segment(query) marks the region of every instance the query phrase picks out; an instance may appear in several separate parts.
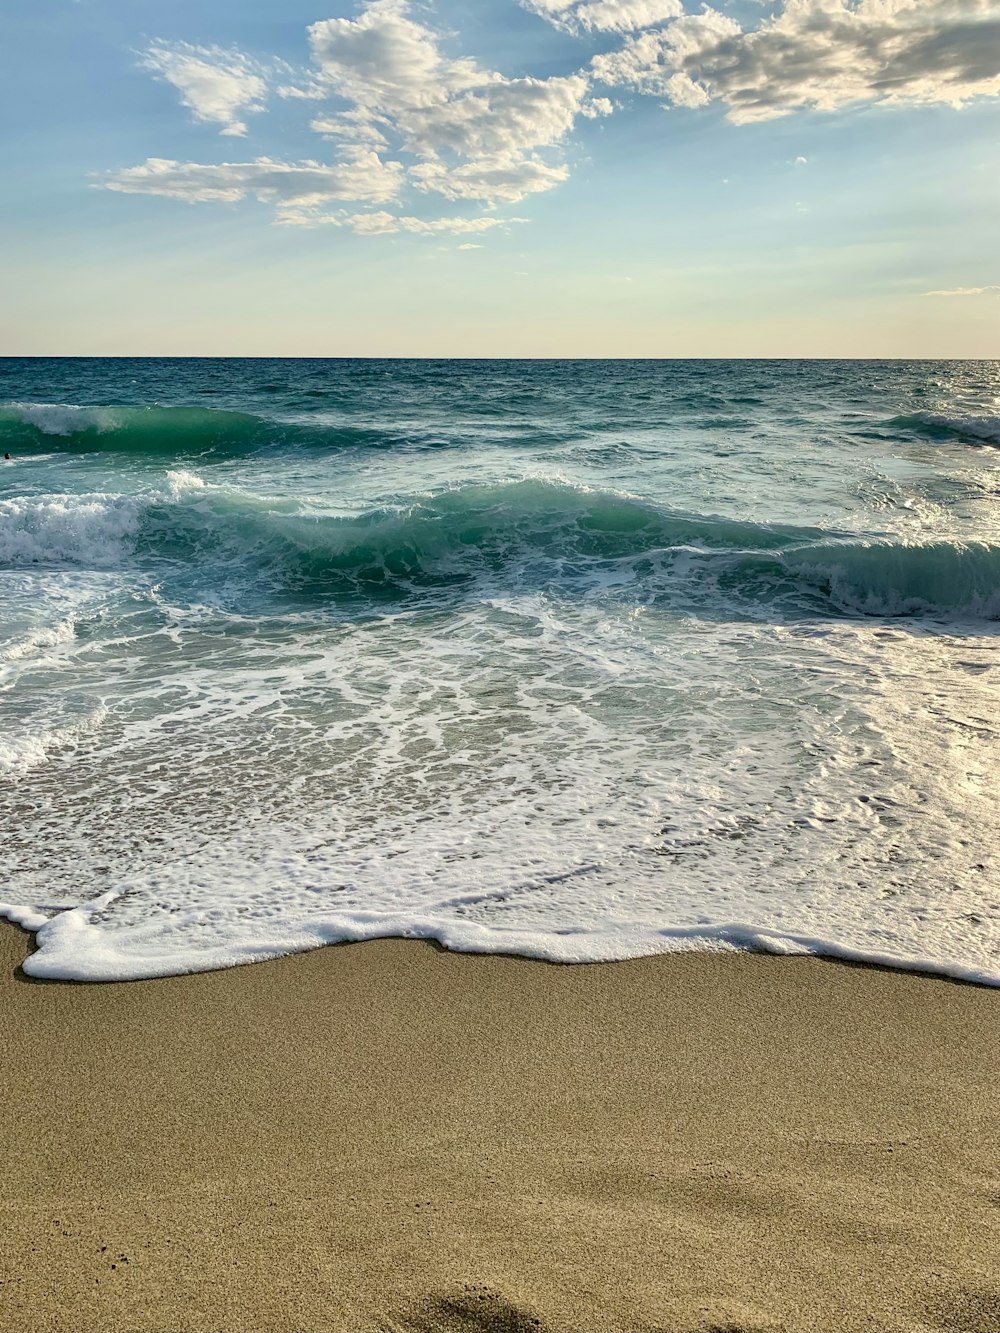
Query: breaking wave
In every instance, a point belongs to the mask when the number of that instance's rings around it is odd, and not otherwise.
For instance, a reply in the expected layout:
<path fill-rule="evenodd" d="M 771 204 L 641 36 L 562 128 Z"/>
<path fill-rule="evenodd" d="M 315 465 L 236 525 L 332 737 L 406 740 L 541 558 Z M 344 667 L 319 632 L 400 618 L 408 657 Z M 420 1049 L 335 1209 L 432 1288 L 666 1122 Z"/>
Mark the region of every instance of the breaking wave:
<path fill-rule="evenodd" d="M 9 403 L 0 405 L 0 447 L 1 451 L 85 453 L 110 452 L 162 458 L 174 456 L 233 458 L 280 448 L 317 448 L 335 450 L 363 447 L 393 447 L 401 442 L 399 438 L 376 430 L 331 423 L 272 419 L 241 412 L 193 407 L 133 407 L 35 403 Z"/>
<path fill-rule="evenodd" d="M 926 412 L 894 417 L 888 424 L 937 440 L 957 439 L 1000 447 L 1000 415 L 989 414 L 975 415 L 954 415 Z"/>
<path fill-rule="evenodd" d="M 164 577 L 174 572 L 212 582 L 217 590 L 239 585 L 333 600 L 405 599 L 472 584 L 481 592 L 532 587 L 574 596 L 624 589 L 632 599 L 663 601 L 682 595 L 780 605 L 807 612 L 894 616 L 935 613 L 966 618 L 1000 619 L 1000 546 L 984 542 L 862 540 L 816 528 L 753 523 L 674 510 L 621 495 L 543 479 L 463 486 L 354 516 L 335 516 L 206 484 L 181 471 L 167 490 L 133 495 L 53 496 L 0 501 L 0 565 L 65 564 L 103 569 L 124 566 Z"/>

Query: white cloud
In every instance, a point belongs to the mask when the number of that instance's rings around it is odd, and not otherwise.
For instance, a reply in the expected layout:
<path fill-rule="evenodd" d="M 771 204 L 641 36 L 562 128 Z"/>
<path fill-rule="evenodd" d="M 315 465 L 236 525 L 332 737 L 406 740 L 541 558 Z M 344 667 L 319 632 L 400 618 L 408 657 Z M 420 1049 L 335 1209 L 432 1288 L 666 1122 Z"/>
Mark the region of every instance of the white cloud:
<path fill-rule="evenodd" d="M 457 246 L 457 251 L 470 251 L 482 249 L 482 244 L 467 242 Z"/>
<path fill-rule="evenodd" d="M 279 85 L 275 90 L 281 98 L 289 100 L 313 100 L 318 101 L 325 100 L 329 92 L 323 84 L 315 80 L 310 79 L 301 84 L 295 84 Z"/>
<path fill-rule="evenodd" d="M 266 69 L 237 50 L 196 46 L 181 42 L 172 44 L 156 40 L 143 53 L 141 64 L 179 91 L 182 103 L 192 111 L 196 120 L 222 125 L 222 135 L 243 136 L 248 128 L 240 116 L 262 110 L 267 88 Z"/>
<path fill-rule="evenodd" d="M 415 233 L 470 229 L 470 219 L 439 219 L 422 228 L 411 215 L 357 214 L 353 222 L 327 208 L 329 201 L 347 199 L 383 204 L 399 201 L 407 188 L 417 196 L 437 195 L 452 202 L 473 202 L 490 211 L 560 185 L 570 172 L 559 150 L 579 118 L 609 115 L 615 108 L 609 97 L 590 99 L 590 74 L 585 72 L 549 77 L 508 77 L 466 56 L 448 53 L 451 38 L 414 19 L 408 0 L 367 0 L 354 18 L 323 19 L 307 28 L 313 68 L 302 72 L 273 60 L 272 75 L 287 78 L 276 91 L 287 100 L 329 104 L 315 109 L 309 127 L 331 144 L 331 164 L 282 162 L 261 158 L 251 162 L 210 164 L 159 158 L 109 174 L 104 185 L 120 192 L 155 194 L 193 202 L 235 202 L 250 195 L 274 205 L 276 220 L 287 225 L 312 226 L 329 223 L 369 232 L 400 231 Z M 237 112 L 256 109 L 266 90 L 263 70 L 238 53 L 158 43 L 147 52 L 146 65 L 174 84 L 197 116 L 224 124 L 223 134 L 245 131 Z M 662 15 L 677 10 L 680 0 L 588 0 L 584 8 L 611 21 L 611 11 Z"/>
<path fill-rule="evenodd" d="M 344 140 L 356 144 L 367 144 L 380 148 L 388 148 L 388 140 L 375 124 L 362 112 L 356 110 L 333 115 L 316 117 L 310 124 L 311 129 L 325 138 L 333 140 Z"/>
<path fill-rule="evenodd" d="M 411 109 L 399 122 L 408 150 L 428 159 L 446 152 L 471 160 L 511 156 L 558 142 L 569 132 L 581 111 L 588 86 L 588 78 L 579 74 L 563 78 L 498 80 L 488 88 L 435 105 Z"/>
<path fill-rule="evenodd" d="M 741 30 L 737 22 L 707 8 L 702 15 L 684 17 L 664 28 L 642 33 L 629 39 L 620 49 L 595 57 L 591 65 L 597 81 L 613 87 L 624 86 L 646 93 L 668 97 L 671 102 L 682 105 L 701 105 L 709 100 L 709 94 L 681 70 L 686 51 L 694 51 L 718 38 L 736 36 Z"/>
<path fill-rule="evenodd" d="M 1000 95 L 1000 13 L 994 0 L 786 0 L 781 10 L 746 32 L 734 19 L 710 8 L 629 39 L 620 50 L 595 57 L 591 67 L 599 82 L 664 97 L 675 105 L 696 106 L 717 99 L 727 106 L 729 119 L 738 123 L 775 118 L 806 107 L 829 111 L 855 102 L 941 103 L 957 107 L 974 97 Z"/>
<path fill-rule="evenodd" d="M 669 19 L 678 17 L 684 12 L 680 0 L 519 0 L 523 7 L 541 16 L 558 27 L 571 31 L 593 31 L 627 33 L 658 25 Z"/>
<path fill-rule="evenodd" d="M 455 167 L 439 162 L 424 162 L 412 168 L 409 174 L 412 182 L 419 190 L 437 193 L 451 200 L 472 199 L 494 205 L 500 202 L 516 203 L 528 195 L 548 190 L 568 179 L 569 171 L 565 165 L 550 165 L 538 158 L 518 155 L 502 155 L 494 158 L 484 158 Z"/>
<path fill-rule="evenodd" d="M 158 42 L 147 48 L 144 65 L 176 88 L 197 119 L 219 124 L 224 135 L 244 134 L 246 114 L 260 110 L 270 83 L 282 79 L 279 96 L 310 103 L 310 128 L 328 142 L 330 162 L 283 162 L 266 158 L 215 165 L 156 158 L 108 175 L 106 188 L 195 201 L 233 202 L 251 196 L 273 205 L 279 223 L 302 226 L 334 225 L 368 233 L 460 231 L 477 219 L 431 219 L 424 227 L 404 200 L 434 195 L 491 212 L 562 184 L 570 174 L 563 147 L 580 119 L 613 114 L 617 102 L 594 94 L 594 85 L 655 96 L 674 106 L 697 108 L 718 102 L 734 123 L 762 120 L 812 108 L 829 111 L 851 103 L 937 102 L 957 106 L 975 96 L 1000 94 L 1000 0 L 777 0 L 777 9 L 748 29 L 728 14 L 705 5 L 699 13 L 684 13 L 680 0 L 518 0 L 525 8 L 574 33 L 619 34 L 615 49 L 593 56 L 588 69 L 549 77 L 510 77 L 452 49 L 455 40 L 416 18 L 409 0 L 363 0 L 355 17 L 322 19 L 306 30 L 313 66 L 303 72 L 273 59 L 266 68 L 236 50 Z M 397 204 L 400 212 L 337 213 L 330 204 L 350 200 L 371 206 Z M 987 288 L 934 294 L 975 295 Z"/>
<path fill-rule="evenodd" d="M 560 184 L 568 174 L 564 165 L 538 156 L 540 150 L 552 150 L 564 140 L 580 115 L 607 114 L 610 102 L 588 103 L 589 75 L 582 73 L 544 79 L 530 77 L 508 78 L 466 57 L 445 54 L 442 36 L 412 18 L 407 0 L 371 0 L 356 18 L 327 19 L 310 26 L 311 53 L 330 94 L 352 104 L 349 110 L 314 118 L 313 128 L 326 136 L 348 142 L 387 145 L 418 160 L 407 169 L 410 183 L 421 192 L 436 192 L 449 199 L 477 199 L 490 208 Z"/>
<path fill-rule="evenodd" d="M 434 32 L 409 18 L 407 0 L 372 0 L 357 19 L 329 19 L 315 23 L 308 29 L 313 56 L 323 75 L 340 95 L 366 108 L 396 111 L 441 103 L 455 93 L 482 85 L 494 76 L 482 71 L 471 58 L 448 59 L 440 52 Z"/>
<path fill-rule="evenodd" d="M 479 217 L 471 218 L 439 218 L 430 220 L 407 216 L 392 218 L 393 229 L 423 234 L 478 234 L 512 223 L 523 222 L 527 219 L 514 218 L 508 219 Z M 357 215 L 351 220 L 355 230 L 366 230 L 362 224 L 363 215 Z"/>
<path fill-rule="evenodd" d="M 972 297 L 1000 292 L 1000 285 L 987 285 L 979 287 L 962 287 L 951 289 L 942 289 L 925 292 L 923 295 L 927 297 L 941 297 L 945 298 L 958 297 Z"/>
<path fill-rule="evenodd" d="M 594 119 L 598 117 L 611 115 L 614 111 L 615 105 L 610 99 L 602 97 L 589 99 L 581 108 L 582 115 L 587 118 Z"/>
<path fill-rule="evenodd" d="M 425 219 L 414 216 L 393 214 L 386 210 L 366 213 L 325 212 L 313 207 L 290 206 L 279 210 L 279 221 L 285 225 L 309 228 L 328 226 L 346 228 L 362 235 L 396 234 L 401 232 L 426 235 L 451 234 L 457 235 L 475 234 L 527 221 L 523 218 L 479 217 L 450 217 Z"/>
<path fill-rule="evenodd" d="M 204 164 L 152 158 L 141 165 L 111 173 L 103 182 L 105 188 L 124 193 L 158 195 L 190 202 L 236 202 L 251 194 L 261 201 L 279 204 L 319 204 L 332 199 L 356 200 L 377 203 L 391 202 L 398 196 L 402 181 L 402 167 L 397 163 L 383 162 L 376 153 L 355 149 L 353 156 L 332 166 L 312 161 L 293 164 L 262 157 L 243 163 Z"/>

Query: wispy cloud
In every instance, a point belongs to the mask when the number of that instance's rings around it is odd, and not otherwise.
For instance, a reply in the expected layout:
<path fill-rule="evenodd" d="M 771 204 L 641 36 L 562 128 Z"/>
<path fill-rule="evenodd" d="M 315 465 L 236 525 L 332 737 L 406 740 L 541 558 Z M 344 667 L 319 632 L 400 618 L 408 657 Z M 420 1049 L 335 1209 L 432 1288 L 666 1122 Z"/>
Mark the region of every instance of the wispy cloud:
<path fill-rule="evenodd" d="M 305 227 L 331 226 L 345 228 L 361 235 L 381 235 L 403 233 L 426 235 L 450 234 L 454 235 L 475 234 L 528 221 L 524 218 L 482 217 L 473 218 L 447 217 L 428 219 L 382 211 L 365 213 L 335 212 L 289 206 L 278 210 L 278 221 L 286 225 Z M 480 248 L 473 244 L 458 248 Z"/>
<path fill-rule="evenodd" d="M 939 297 L 943 298 L 960 297 L 974 297 L 996 293 L 1000 293 L 1000 285 L 988 285 L 977 287 L 962 287 L 950 289 L 942 289 L 934 290 L 923 293 L 924 297 Z"/>
<path fill-rule="evenodd" d="M 180 93 L 182 103 L 192 111 L 196 120 L 222 125 L 221 133 L 230 136 L 244 136 L 248 126 L 242 118 L 244 114 L 262 111 L 267 91 L 266 69 L 238 50 L 155 41 L 142 53 L 141 65 L 171 85 Z"/>
<path fill-rule="evenodd" d="M 308 226 L 329 222 L 373 234 L 394 231 L 429 232 L 446 228 L 433 219 L 425 228 L 412 215 L 359 214 L 353 222 L 323 206 L 345 198 L 365 203 L 393 203 L 409 188 L 415 198 L 430 195 L 492 211 L 563 183 L 569 171 L 559 149 L 579 117 L 611 114 L 609 98 L 589 99 L 589 74 L 510 78 L 446 47 L 450 40 L 412 16 L 408 0 L 366 0 L 356 17 L 320 20 L 306 30 L 313 66 L 277 89 L 282 97 L 332 105 L 313 112 L 309 128 L 335 146 L 333 163 L 276 161 L 268 157 L 237 163 L 207 164 L 152 157 L 139 165 L 109 173 L 103 183 L 117 192 L 154 194 L 194 202 L 236 202 L 250 195 L 275 207 L 278 222 Z M 261 109 L 268 85 L 266 67 L 236 51 L 155 42 L 145 52 L 143 64 L 175 87 L 197 119 L 222 124 L 224 134 L 243 135 L 248 127 L 240 115 Z M 471 229 L 469 219 L 455 218 L 446 227 L 455 233 Z M 645 4 L 664 9 L 660 0 L 641 0 Z"/>
<path fill-rule="evenodd" d="M 352 157 L 330 166 L 313 161 L 293 164 L 262 157 L 250 162 L 206 164 L 151 158 L 142 164 L 110 174 L 103 183 L 106 188 L 124 193 L 160 195 L 191 203 L 212 202 L 235 203 L 249 196 L 287 208 L 295 206 L 306 208 L 331 199 L 362 200 L 374 203 L 392 202 L 400 193 L 403 171 L 399 163 L 383 162 L 376 153 L 357 150 Z"/>

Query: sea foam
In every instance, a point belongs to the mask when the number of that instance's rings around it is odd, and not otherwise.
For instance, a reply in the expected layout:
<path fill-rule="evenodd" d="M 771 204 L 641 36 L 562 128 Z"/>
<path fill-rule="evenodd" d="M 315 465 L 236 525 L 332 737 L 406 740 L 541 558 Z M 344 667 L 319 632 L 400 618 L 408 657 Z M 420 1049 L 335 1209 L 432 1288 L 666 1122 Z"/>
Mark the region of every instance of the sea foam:
<path fill-rule="evenodd" d="M 0 500 L 0 563 L 11 566 L 67 562 L 97 568 L 119 563 L 137 531 L 143 508 L 142 502 L 126 496 L 84 496 L 63 495 L 36 499 Z"/>
<path fill-rule="evenodd" d="M 927 636 L 916 668 L 906 633 L 886 638 L 877 626 L 744 627 L 736 641 L 725 625 L 665 625 L 649 613 L 608 627 L 596 643 L 592 615 L 518 596 L 439 618 L 408 614 L 339 630 L 322 643 L 305 625 L 294 638 L 217 645 L 187 629 L 188 666 L 150 692 L 158 643 L 146 638 L 132 650 L 136 680 L 101 726 L 20 779 L 22 790 L 60 791 L 59 804 L 10 848 L 8 863 L 20 896 L 3 895 L 17 917 L 47 917 L 26 968 L 35 975 L 116 980 L 233 965 L 332 942 L 392 935 L 434 938 L 451 948 L 502 951 L 565 962 L 599 961 L 695 947 L 818 951 L 996 981 L 997 926 L 991 893 L 993 787 L 974 755 L 994 702 L 985 649 L 967 643 L 956 667 L 951 646 Z M 84 661 L 75 658 L 74 683 L 90 688 Z"/>

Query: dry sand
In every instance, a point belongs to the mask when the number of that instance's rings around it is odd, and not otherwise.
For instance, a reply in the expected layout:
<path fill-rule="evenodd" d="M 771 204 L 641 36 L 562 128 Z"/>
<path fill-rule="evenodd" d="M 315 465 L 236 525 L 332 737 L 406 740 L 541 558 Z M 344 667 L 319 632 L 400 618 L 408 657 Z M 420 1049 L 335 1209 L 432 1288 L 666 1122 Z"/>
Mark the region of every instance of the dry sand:
<path fill-rule="evenodd" d="M 0 1143 L 0 1327 L 9 1330 L 698 1330 L 1000 1329 L 1000 992 L 810 959 L 694 954 L 572 969 L 498 957 L 457 956 L 414 941 L 353 945 L 214 974 L 122 985 L 33 984 L 16 973 L 30 940 L 5 924 L 0 929 Z"/>

